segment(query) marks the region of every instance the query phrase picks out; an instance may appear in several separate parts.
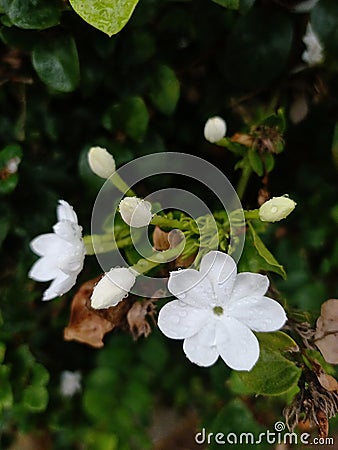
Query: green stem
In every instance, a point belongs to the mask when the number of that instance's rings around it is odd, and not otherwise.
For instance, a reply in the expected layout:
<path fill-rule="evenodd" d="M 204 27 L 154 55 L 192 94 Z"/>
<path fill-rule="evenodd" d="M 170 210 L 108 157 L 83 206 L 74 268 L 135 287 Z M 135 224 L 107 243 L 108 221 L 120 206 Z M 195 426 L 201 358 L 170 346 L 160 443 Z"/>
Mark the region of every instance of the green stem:
<path fill-rule="evenodd" d="M 252 171 L 251 167 L 249 165 L 245 165 L 242 170 L 242 172 L 237 188 L 237 194 L 240 200 L 242 200 L 244 196 L 245 191 L 247 187 L 248 182 L 251 175 Z"/>
<path fill-rule="evenodd" d="M 249 220 L 252 219 L 259 219 L 259 209 L 255 209 L 255 210 L 244 211 L 244 215 L 245 219 Z"/>
<path fill-rule="evenodd" d="M 164 216 L 161 216 L 155 215 L 152 219 L 150 223 L 153 225 L 157 225 L 160 227 L 165 227 L 175 229 L 185 230 L 189 230 L 191 227 L 189 222 L 185 221 L 181 221 L 174 219 L 170 219 Z"/>
<path fill-rule="evenodd" d="M 104 235 L 88 235 L 83 237 L 83 241 L 85 245 L 86 249 L 86 255 L 92 255 L 102 253 L 106 253 L 117 249 L 118 248 L 123 248 L 128 246 L 132 244 L 131 236 L 115 241 L 113 234 L 106 234 Z"/>
<path fill-rule="evenodd" d="M 135 195 L 134 191 L 130 189 L 130 188 L 127 184 L 116 171 L 110 178 L 111 183 L 121 192 L 125 195 L 128 196 L 135 196 Z"/>

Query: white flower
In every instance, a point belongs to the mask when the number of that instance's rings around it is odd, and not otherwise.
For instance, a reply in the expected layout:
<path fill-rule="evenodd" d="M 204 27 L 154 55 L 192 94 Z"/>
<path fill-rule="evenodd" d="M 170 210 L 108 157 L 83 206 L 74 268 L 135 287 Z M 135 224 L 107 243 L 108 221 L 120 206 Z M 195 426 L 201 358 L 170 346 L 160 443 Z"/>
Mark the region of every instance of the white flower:
<path fill-rule="evenodd" d="M 259 209 L 259 216 L 261 221 L 272 222 L 280 221 L 285 218 L 295 209 L 296 203 L 292 200 L 286 196 L 282 196 L 280 197 L 274 197 L 263 204 Z"/>
<path fill-rule="evenodd" d="M 259 358 L 259 344 L 257 338 L 251 330 L 265 332 L 278 330 L 283 326 L 286 320 L 286 314 L 280 304 L 264 295 L 268 289 L 269 281 L 267 277 L 259 274 L 251 273 L 243 273 L 237 274 L 236 262 L 228 255 L 218 251 L 211 251 L 202 258 L 200 270 L 187 269 L 171 272 L 168 284 L 168 290 L 178 298 L 168 303 L 160 311 L 158 321 L 159 328 L 168 337 L 174 339 L 184 339 L 183 349 L 188 359 L 201 366 L 210 366 L 215 363 L 220 356 L 229 367 L 235 370 L 251 370 Z"/>
<path fill-rule="evenodd" d="M 74 372 L 65 370 L 61 374 L 60 391 L 63 396 L 66 397 L 71 397 L 77 392 L 81 390 L 81 373 L 78 371 Z"/>
<path fill-rule="evenodd" d="M 204 129 L 204 136 L 206 140 L 212 143 L 214 143 L 220 140 L 225 136 L 227 127 L 225 122 L 221 117 L 215 116 L 216 117 L 209 118 L 206 123 Z"/>
<path fill-rule="evenodd" d="M 60 200 L 57 209 L 57 215 L 58 221 L 53 228 L 53 233 L 44 234 L 39 236 L 32 240 L 30 244 L 32 251 L 41 257 L 33 265 L 29 273 L 29 277 L 37 281 L 53 281 L 49 287 L 44 293 L 43 300 L 50 300 L 67 292 L 72 288 L 80 271 L 82 270 L 86 251 L 82 238 L 82 227 L 78 225 L 77 216 L 72 207 L 66 201 Z"/>
<path fill-rule="evenodd" d="M 127 296 L 130 290 L 136 281 L 136 277 L 132 270 L 128 268 L 113 268 L 103 276 L 94 289 L 91 298 L 91 306 L 95 309 L 103 309 L 115 306 Z"/>
<path fill-rule="evenodd" d="M 110 177 L 114 173 L 116 169 L 115 161 L 113 157 L 105 148 L 97 147 L 91 147 L 88 153 L 88 162 L 91 169 L 95 174 L 102 178 L 106 179 Z"/>
<path fill-rule="evenodd" d="M 310 66 L 313 66 L 322 63 L 324 59 L 323 48 L 317 36 L 314 32 L 310 23 L 308 23 L 305 34 L 302 39 L 307 49 L 302 53 L 302 60 Z"/>
<path fill-rule="evenodd" d="M 147 226 L 150 222 L 153 216 L 151 212 L 151 205 L 148 201 L 135 197 L 126 197 L 120 202 L 119 206 L 119 210 L 123 220 L 129 225 L 136 228 Z"/>

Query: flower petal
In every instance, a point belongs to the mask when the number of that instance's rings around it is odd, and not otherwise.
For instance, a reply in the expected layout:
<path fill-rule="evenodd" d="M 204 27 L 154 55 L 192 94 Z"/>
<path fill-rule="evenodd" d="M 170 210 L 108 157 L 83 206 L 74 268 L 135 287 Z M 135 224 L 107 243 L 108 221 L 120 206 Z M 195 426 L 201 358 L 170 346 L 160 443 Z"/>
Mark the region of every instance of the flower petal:
<path fill-rule="evenodd" d="M 207 367 L 213 365 L 217 360 L 219 356 L 219 352 L 215 344 L 215 321 L 210 321 L 207 325 L 203 327 L 200 331 L 191 337 L 184 340 L 183 349 L 188 359 L 192 362 L 200 366 Z"/>
<path fill-rule="evenodd" d="M 63 220 L 59 222 L 58 222 L 53 226 L 53 230 L 55 234 L 64 240 L 72 244 L 77 244 L 81 239 L 82 231 L 82 227 L 68 220 Z"/>
<path fill-rule="evenodd" d="M 286 313 L 281 305 L 271 298 L 263 296 L 249 296 L 238 300 L 236 303 L 231 303 L 229 310 L 229 314 L 253 330 L 256 331 L 266 332 L 279 330 L 285 323 L 287 319 Z"/>
<path fill-rule="evenodd" d="M 42 300 L 47 301 L 64 294 L 70 290 L 74 286 L 76 282 L 76 276 L 70 276 L 65 274 L 60 271 L 58 275 L 53 281 L 47 290 L 44 292 Z"/>
<path fill-rule="evenodd" d="M 269 280 L 267 276 L 259 274 L 248 272 L 245 272 L 237 274 L 232 293 L 230 303 L 235 302 L 244 297 L 260 296 L 264 296 L 268 289 L 269 285 Z"/>
<path fill-rule="evenodd" d="M 237 268 L 236 264 L 232 257 L 225 253 L 217 251 L 211 251 L 202 258 L 200 267 L 200 271 L 212 284 L 213 291 L 218 300 L 214 305 L 224 305 L 230 298 L 235 280 L 236 280 Z"/>
<path fill-rule="evenodd" d="M 55 263 L 53 258 L 44 256 L 37 260 L 33 265 L 28 275 L 30 278 L 36 281 L 49 281 L 56 277 L 60 272 Z"/>
<path fill-rule="evenodd" d="M 81 253 L 75 253 L 72 255 L 66 255 L 59 259 L 57 263 L 58 268 L 61 270 L 65 273 L 70 275 L 75 273 L 77 274 L 82 270 L 84 261 L 84 255 Z"/>
<path fill-rule="evenodd" d="M 64 249 L 64 241 L 57 236 L 53 233 L 44 234 L 40 235 L 35 238 L 30 242 L 30 246 L 33 252 L 40 256 L 52 256 L 57 255 L 63 253 Z"/>
<path fill-rule="evenodd" d="M 174 300 L 163 306 L 159 313 L 158 320 L 158 326 L 164 335 L 173 339 L 183 339 L 191 336 L 197 333 L 204 325 L 208 320 L 208 314 L 206 310 L 194 308 L 178 300 Z"/>
<path fill-rule="evenodd" d="M 67 202 L 63 200 L 59 200 L 59 204 L 57 207 L 57 215 L 58 221 L 64 220 L 68 220 L 76 224 L 78 223 L 78 221 L 77 216 L 72 206 L 67 203 Z"/>
<path fill-rule="evenodd" d="M 248 371 L 252 369 L 259 357 L 259 344 L 257 339 L 251 330 L 234 318 L 228 317 L 224 317 L 218 321 L 218 325 L 216 331 L 216 336 L 217 348 L 224 362 L 231 368 L 235 370 L 243 370 Z"/>
<path fill-rule="evenodd" d="M 217 303 L 216 297 L 209 279 L 198 271 L 193 269 L 185 269 L 176 271 L 170 273 L 168 284 L 169 291 L 176 297 L 183 302 L 197 308 L 206 308 L 213 304 Z"/>
<path fill-rule="evenodd" d="M 211 251 L 202 258 L 200 266 L 200 270 L 203 274 L 207 273 L 210 278 L 215 282 L 219 282 L 222 283 L 236 275 L 237 271 L 236 263 L 231 256 L 225 253 L 218 251 Z"/>

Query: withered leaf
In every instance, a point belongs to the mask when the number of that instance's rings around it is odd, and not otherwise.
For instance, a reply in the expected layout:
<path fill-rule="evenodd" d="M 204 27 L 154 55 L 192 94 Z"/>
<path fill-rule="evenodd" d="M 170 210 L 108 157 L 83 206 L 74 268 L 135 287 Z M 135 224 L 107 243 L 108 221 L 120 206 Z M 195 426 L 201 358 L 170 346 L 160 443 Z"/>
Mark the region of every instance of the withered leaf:
<path fill-rule="evenodd" d="M 126 299 L 114 307 L 103 310 L 95 310 L 90 307 L 90 298 L 94 287 L 100 278 L 100 276 L 83 284 L 72 300 L 71 313 L 69 323 L 64 332 L 64 339 L 68 341 L 73 340 L 84 343 L 96 348 L 100 348 L 104 346 L 103 339 L 104 335 L 111 331 L 116 327 L 120 326 L 125 320 L 126 313 L 130 307 L 130 301 Z"/>
<path fill-rule="evenodd" d="M 129 310 L 127 314 L 127 319 L 130 330 L 134 340 L 136 340 L 143 335 L 144 337 L 148 337 L 151 332 L 151 327 L 146 317 L 149 316 L 155 324 L 154 316 L 156 312 L 155 302 L 154 304 L 155 299 L 149 299 L 141 301 L 136 301 Z"/>
<path fill-rule="evenodd" d="M 321 310 L 321 314 L 317 321 L 317 326 L 315 336 L 315 343 L 326 361 L 332 364 L 338 364 L 338 299 L 330 299 L 322 304 Z"/>
<path fill-rule="evenodd" d="M 312 362 L 312 366 L 319 382 L 322 387 L 328 391 L 332 392 L 334 391 L 338 391 L 338 383 L 336 379 L 332 376 L 326 373 L 318 361 L 314 360 Z"/>
<path fill-rule="evenodd" d="M 161 251 L 168 250 L 171 246 L 171 248 L 175 248 L 181 242 L 184 237 L 182 232 L 179 230 L 173 230 L 169 232 L 162 231 L 158 226 L 156 226 L 153 233 L 153 244 L 155 249 Z M 180 267 L 190 267 L 194 260 L 197 252 L 187 257 L 180 255 L 175 259 L 171 265 L 175 268 Z"/>

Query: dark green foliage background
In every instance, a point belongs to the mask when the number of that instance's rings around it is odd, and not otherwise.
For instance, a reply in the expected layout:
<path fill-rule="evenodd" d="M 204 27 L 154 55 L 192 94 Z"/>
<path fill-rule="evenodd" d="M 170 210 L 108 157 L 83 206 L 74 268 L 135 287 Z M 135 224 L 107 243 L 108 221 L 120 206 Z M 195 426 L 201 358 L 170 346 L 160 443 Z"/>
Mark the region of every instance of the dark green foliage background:
<path fill-rule="evenodd" d="M 129 335 L 115 334 L 108 337 L 104 349 L 97 351 L 76 343 L 65 343 L 61 335 L 68 321 L 71 293 L 50 303 L 41 303 L 42 288 L 26 277 L 35 258 L 28 246 L 34 236 L 49 231 L 55 222 L 55 206 L 60 198 L 74 205 L 85 232 L 89 233 L 91 210 L 102 181 L 90 173 L 86 160 L 86 152 L 91 145 L 107 146 L 119 165 L 145 154 L 167 151 L 179 151 L 201 156 L 218 166 L 235 185 L 239 172 L 233 170 L 236 160 L 231 153 L 205 142 L 202 129 L 207 118 L 217 114 L 228 122 L 228 134 L 247 129 L 246 119 L 254 124 L 272 105 L 284 107 L 287 117 L 292 100 L 304 91 L 311 110 L 300 124 L 287 123 L 286 150 L 276 158 L 276 166 L 270 177 L 269 188 L 272 195 L 289 194 L 299 205 L 287 221 L 270 227 L 263 239 L 288 272 L 287 281 L 273 278 L 282 295 L 292 305 L 319 315 L 321 302 L 337 296 L 338 246 L 338 207 L 337 190 L 338 144 L 333 138 L 338 114 L 337 93 L 338 6 L 328 0 L 321 0 L 312 13 L 313 25 L 326 47 L 326 61 L 319 67 L 296 72 L 304 48 L 301 40 L 309 15 L 292 13 L 281 1 L 240 1 L 240 11 L 227 9 L 210 0 L 178 1 L 141 0 L 127 26 L 116 36 L 109 38 L 80 19 L 66 1 L 42 0 L 37 1 L 1 0 L 0 86 L 0 149 L 19 144 L 23 152 L 17 180 L 0 180 L 0 242 L 1 246 L 0 305 L 3 320 L 0 337 L 6 352 L 0 375 L 0 448 L 9 448 L 18 434 L 46 430 L 52 437 L 54 449 L 144 449 L 152 447 L 147 431 L 153 414 L 163 405 L 184 414 L 193 407 L 207 428 L 218 431 L 262 431 L 279 419 L 286 398 L 270 399 L 266 425 L 262 428 L 260 398 L 250 410 L 226 382 L 230 372 L 221 361 L 210 369 L 201 369 L 190 364 L 183 355 L 181 343 L 170 342 L 156 331 L 149 339 L 134 343 Z M 59 391 L 60 374 L 64 370 L 80 370 L 83 375 L 83 391 L 72 399 L 61 398 Z M 243 203 L 246 208 L 257 208 L 257 194 L 262 182 L 253 176 Z M 89 257 L 78 285 L 98 274 L 95 258 Z M 156 188 L 183 181 L 163 178 L 156 181 Z M 154 189 L 154 184 L 145 182 L 139 188 L 142 195 Z M 0 152 L 0 170 L 5 166 L 7 155 Z M 207 192 L 200 192 L 201 198 L 214 205 Z"/>

